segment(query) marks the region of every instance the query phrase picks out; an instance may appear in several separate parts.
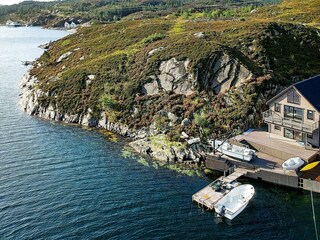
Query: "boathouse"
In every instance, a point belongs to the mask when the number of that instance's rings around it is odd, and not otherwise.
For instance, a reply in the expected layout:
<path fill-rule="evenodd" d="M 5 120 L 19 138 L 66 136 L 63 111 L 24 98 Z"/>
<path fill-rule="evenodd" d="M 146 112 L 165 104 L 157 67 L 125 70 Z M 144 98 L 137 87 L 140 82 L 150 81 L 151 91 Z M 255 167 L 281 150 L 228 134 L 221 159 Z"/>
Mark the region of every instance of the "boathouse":
<path fill-rule="evenodd" d="M 319 126 L 320 104 L 320 75 L 319 75 L 294 84 L 284 90 L 268 101 L 266 105 L 269 105 L 269 110 L 263 113 L 263 121 L 268 124 L 268 132 L 288 139 L 292 139 L 298 142 L 305 144 L 306 146 L 319 148 L 320 142 Z"/>

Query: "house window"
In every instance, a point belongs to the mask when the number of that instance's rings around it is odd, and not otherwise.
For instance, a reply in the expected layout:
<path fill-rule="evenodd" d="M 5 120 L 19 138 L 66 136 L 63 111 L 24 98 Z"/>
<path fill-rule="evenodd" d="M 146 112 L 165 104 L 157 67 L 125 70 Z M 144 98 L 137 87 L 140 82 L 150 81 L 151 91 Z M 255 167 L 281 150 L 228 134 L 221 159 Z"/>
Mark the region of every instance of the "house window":
<path fill-rule="evenodd" d="M 280 114 L 281 110 L 281 104 L 275 103 L 274 108 L 275 112 L 279 112 Z"/>
<path fill-rule="evenodd" d="M 276 125 L 274 127 L 275 130 L 280 131 L 281 131 L 281 127 Z"/>
<path fill-rule="evenodd" d="M 294 139 L 294 131 L 286 128 L 284 130 L 284 137 L 292 139 Z"/>
<path fill-rule="evenodd" d="M 287 102 L 289 103 L 300 104 L 300 96 L 296 93 L 297 92 L 293 90 L 291 91 L 287 94 Z"/>
<path fill-rule="evenodd" d="M 307 110 L 307 118 L 311 120 L 314 120 L 314 111 L 310 110 Z"/>
<path fill-rule="evenodd" d="M 285 118 L 289 118 L 298 120 L 302 121 L 303 119 L 303 109 L 289 106 L 285 105 L 284 108 L 284 116 Z"/>

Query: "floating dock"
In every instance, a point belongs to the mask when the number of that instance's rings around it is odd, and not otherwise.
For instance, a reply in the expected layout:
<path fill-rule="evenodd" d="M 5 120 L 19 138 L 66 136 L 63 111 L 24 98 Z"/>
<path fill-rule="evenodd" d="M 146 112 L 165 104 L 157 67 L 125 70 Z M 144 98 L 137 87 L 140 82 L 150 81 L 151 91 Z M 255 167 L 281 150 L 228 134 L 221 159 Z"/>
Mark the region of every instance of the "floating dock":
<path fill-rule="evenodd" d="M 223 182 L 225 184 L 229 184 L 237 179 L 246 173 L 247 171 L 244 169 L 239 168 L 233 173 L 226 177 L 221 177 L 216 180 L 215 181 L 199 191 L 192 196 L 192 201 L 196 202 L 203 207 L 204 207 L 210 210 L 214 210 L 214 207 L 215 203 L 219 201 L 222 197 L 228 193 L 231 189 L 226 189 L 223 191 L 216 191 L 212 186 L 213 183 L 219 180 Z"/>

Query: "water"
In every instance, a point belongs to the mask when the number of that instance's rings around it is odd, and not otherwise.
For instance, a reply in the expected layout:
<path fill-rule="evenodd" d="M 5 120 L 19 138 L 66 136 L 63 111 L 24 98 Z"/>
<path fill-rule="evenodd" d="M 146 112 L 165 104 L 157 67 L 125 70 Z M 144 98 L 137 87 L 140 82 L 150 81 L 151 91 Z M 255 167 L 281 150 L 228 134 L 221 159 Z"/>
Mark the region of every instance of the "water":
<path fill-rule="evenodd" d="M 45 30 L 38 28 L 0 28 L 0 200 L 0 239 L 218 239 L 257 239 L 261 240 L 282 239 L 315 239 L 309 194 L 247 180 L 241 182 L 251 182 L 256 187 L 256 194 L 246 209 L 232 222 L 216 218 L 214 214 L 201 209 L 191 202 L 191 195 L 209 183 L 208 179 L 183 175 L 162 167 L 158 168 L 145 166 L 135 157 L 124 158 L 122 152 L 124 143 L 111 143 L 100 133 L 44 121 L 31 117 L 20 111 L 18 105 L 18 81 L 27 68 L 21 65 L 21 61 L 34 59 L 40 55 L 42 51 L 37 45 L 65 36 L 66 32 Z M 315 208 L 320 220 L 320 202 L 319 195 L 315 195 Z"/>

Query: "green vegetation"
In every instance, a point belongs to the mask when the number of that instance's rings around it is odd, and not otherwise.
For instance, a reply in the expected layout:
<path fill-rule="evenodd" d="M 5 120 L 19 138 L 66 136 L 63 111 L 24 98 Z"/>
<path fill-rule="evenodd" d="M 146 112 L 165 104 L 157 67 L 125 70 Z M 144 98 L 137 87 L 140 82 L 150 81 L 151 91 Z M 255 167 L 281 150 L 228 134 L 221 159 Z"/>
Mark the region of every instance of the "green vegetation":
<path fill-rule="evenodd" d="M 165 35 L 161 33 L 156 33 L 152 34 L 142 40 L 142 42 L 146 44 L 154 42 L 162 39 L 165 38 Z"/>
<path fill-rule="evenodd" d="M 191 10 L 184 16 L 181 12 L 147 20 L 124 20 L 110 24 L 93 25 L 89 28 L 80 28 L 78 32 L 52 44 L 50 48 L 39 60 L 41 66 L 35 65 L 31 72 L 39 79 L 38 87 L 49 95 L 39 99 L 41 106 L 57 105 L 61 113 L 82 115 L 90 110 L 92 115 L 98 118 L 104 112 L 108 121 L 125 124 L 134 130 L 153 125 L 164 134 L 149 138 L 153 145 L 160 148 L 167 146 L 166 151 L 170 151 L 170 147 L 181 149 L 185 147 L 180 138 L 182 130 L 191 136 L 209 137 L 213 134 L 222 135 L 234 130 L 240 131 L 250 126 L 259 126 L 261 122 L 261 112 L 266 109 L 265 101 L 275 94 L 275 89 L 279 89 L 292 83 L 294 78 L 302 79 L 319 73 L 320 69 L 320 43 L 319 30 L 315 27 L 319 21 L 316 11 L 320 11 L 320 0 L 308 0 L 302 3 L 297 0 L 291 0 L 275 6 L 260 7 L 250 14 L 252 6 L 228 9 L 195 12 Z M 175 57 L 178 61 L 189 60 L 188 71 L 197 77 L 192 94 L 185 95 L 159 89 L 159 94 L 143 95 L 142 86 L 153 81 L 159 74 L 159 67 L 162 62 Z M 215 93 L 205 82 L 212 74 L 212 62 L 224 55 L 228 55 L 233 62 L 239 62 L 252 73 L 252 78 L 240 87 L 231 86 L 226 92 Z M 68 50 L 72 52 L 70 56 L 60 62 L 55 61 Z M 175 114 L 178 119 L 174 124 L 163 112 Z M 204 32 L 205 38 L 194 37 L 194 33 Z M 185 118 L 190 119 L 190 124 L 185 126 L 180 123 Z M 150 50 L 161 49 L 150 55 Z M 90 75 L 95 77 L 89 81 Z M 301 20 L 301 14 L 306 17 Z M 305 23 L 298 25 L 298 21 Z M 81 56 L 85 59 L 80 61 Z"/>
<path fill-rule="evenodd" d="M 205 12 L 209 12 L 211 8 L 226 9 L 230 7 L 236 8 L 245 6 L 249 4 L 259 5 L 270 2 L 266 0 L 258 0 L 254 2 L 233 0 L 223 1 L 216 1 L 214 6 L 211 7 L 212 2 L 207 0 L 187 0 L 179 1 L 175 0 L 171 1 L 163 0 L 152 1 L 136 0 L 133 1 L 129 0 L 116 1 L 110 0 L 66 0 L 62 1 L 46 2 L 28 1 L 8 6 L 0 6 L 0 23 L 4 23 L 9 19 L 22 22 L 28 24 L 55 27 L 63 27 L 65 20 L 81 20 L 81 22 L 91 21 L 95 23 L 104 22 L 114 22 L 126 17 L 136 19 L 156 18 L 170 14 L 185 16 L 187 13 L 187 17 L 196 13 L 201 13 L 205 8 Z"/>

